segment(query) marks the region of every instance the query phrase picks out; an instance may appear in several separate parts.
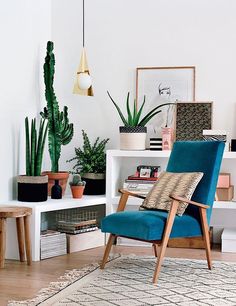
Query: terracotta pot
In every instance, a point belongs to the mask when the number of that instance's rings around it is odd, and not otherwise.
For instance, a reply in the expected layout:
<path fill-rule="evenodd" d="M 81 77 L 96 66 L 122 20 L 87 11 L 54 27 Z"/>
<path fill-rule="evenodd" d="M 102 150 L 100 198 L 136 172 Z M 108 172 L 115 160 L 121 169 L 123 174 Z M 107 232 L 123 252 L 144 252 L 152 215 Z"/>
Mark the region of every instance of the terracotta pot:
<path fill-rule="evenodd" d="M 69 172 L 65 172 L 61 171 L 57 173 L 55 173 L 48 171 L 46 171 L 41 174 L 45 175 L 44 174 L 48 176 L 48 195 L 51 196 L 51 189 L 54 184 L 55 184 L 55 180 L 59 180 L 59 184 L 62 188 L 62 195 L 66 194 L 65 193 L 66 188 L 69 175 Z"/>
<path fill-rule="evenodd" d="M 82 198 L 85 186 L 70 186 L 71 188 L 71 190 L 73 198 Z"/>

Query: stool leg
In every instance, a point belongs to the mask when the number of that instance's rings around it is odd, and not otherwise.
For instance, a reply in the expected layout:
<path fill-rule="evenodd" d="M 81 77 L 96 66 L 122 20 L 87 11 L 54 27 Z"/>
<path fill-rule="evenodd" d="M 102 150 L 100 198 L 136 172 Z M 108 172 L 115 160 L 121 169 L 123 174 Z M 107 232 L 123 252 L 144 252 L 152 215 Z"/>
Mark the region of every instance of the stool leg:
<path fill-rule="evenodd" d="M 17 234 L 18 241 L 18 245 L 19 251 L 20 261 L 23 262 L 25 261 L 25 255 L 24 238 L 24 218 L 22 217 L 18 217 L 20 218 L 16 218 Z"/>
<path fill-rule="evenodd" d="M 0 268 L 4 268 L 5 259 L 6 243 L 6 218 L 0 218 Z"/>
<path fill-rule="evenodd" d="M 30 231 L 30 216 L 24 216 L 24 223 L 25 239 L 26 252 L 27 260 L 27 264 L 30 265 L 32 264 L 31 246 Z"/>

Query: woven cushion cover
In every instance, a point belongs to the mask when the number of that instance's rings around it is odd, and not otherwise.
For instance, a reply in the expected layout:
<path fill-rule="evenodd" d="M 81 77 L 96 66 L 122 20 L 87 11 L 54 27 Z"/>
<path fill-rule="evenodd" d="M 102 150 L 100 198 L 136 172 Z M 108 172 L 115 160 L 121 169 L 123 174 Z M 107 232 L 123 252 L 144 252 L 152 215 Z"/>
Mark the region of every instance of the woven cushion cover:
<path fill-rule="evenodd" d="M 203 175 L 203 172 L 175 173 L 167 172 L 163 172 L 160 176 L 158 180 L 148 194 L 146 198 L 142 203 L 141 208 L 148 209 L 156 209 L 165 210 L 169 211 L 171 206 L 172 200 L 170 197 L 171 194 L 174 194 L 190 200 L 192 195 Z M 188 203 L 184 202 L 180 202 L 177 212 L 177 215 L 182 216 L 184 212 L 188 205 Z"/>

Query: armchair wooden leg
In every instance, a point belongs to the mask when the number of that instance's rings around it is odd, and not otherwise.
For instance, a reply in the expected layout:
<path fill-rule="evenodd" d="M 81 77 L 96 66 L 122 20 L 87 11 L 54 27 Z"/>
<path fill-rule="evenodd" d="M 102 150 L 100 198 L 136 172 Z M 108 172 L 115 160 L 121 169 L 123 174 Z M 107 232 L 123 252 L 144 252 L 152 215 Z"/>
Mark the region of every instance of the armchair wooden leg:
<path fill-rule="evenodd" d="M 154 243 L 153 244 L 153 248 L 155 257 L 159 256 L 158 255 L 158 245 Z"/>
<path fill-rule="evenodd" d="M 160 248 L 160 252 L 159 257 L 157 260 L 157 262 L 155 270 L 153 277 L 153 283 L 156 284 L 158 279 L 161 267 L 164 257 L 170 234 L 172 229 L 173 224 L 176 213 L 179 203 L 178 201 L 173 201 L 165 227 L 164 234 L 162 240 L 162 242 Z"/>
<path fill-rule="evenodd" d="M 106 263 L 109 255 L 110 253 L 111 248 L 114 242 L 116 236 L 112 234 L 110 234 L 109 237 L 106 247 L 103 258 L 102 262 L 100 266 L 101 269 L 104 269 Z"/>
<path fill-rule="evenodd" d="M 212 269 L 211 255 L 210 242 L 209 229 L 207 219 L 206 209 L 200 208 L 200 213 L 202 228 L 203 236 L 205 244 L 206 254 L 209 271 L 210 270 Z"/>

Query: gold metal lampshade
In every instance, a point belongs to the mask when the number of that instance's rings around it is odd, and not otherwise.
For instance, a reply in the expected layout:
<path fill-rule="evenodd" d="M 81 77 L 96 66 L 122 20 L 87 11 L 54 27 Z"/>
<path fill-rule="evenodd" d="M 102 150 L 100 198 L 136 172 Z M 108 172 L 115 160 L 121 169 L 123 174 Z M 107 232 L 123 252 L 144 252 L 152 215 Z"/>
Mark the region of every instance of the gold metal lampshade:
<path fill-rule="evenodd" d="M 93 90 L 92 85 L 87 89 L 82 89 L 79 87 L 79 83 L 78 78 L 80 73 L 86 73 L 89 75 L 90 75 L 87 61 L 86 53 L 84 48 L 83 48 L 81 56 L 80 63 L 79 67 L 77 71 L 77 75 L 76 80 L 74 86 L 73 92 L 74 94 L 78 94 L 88 96 L 93 96 Z"/>

